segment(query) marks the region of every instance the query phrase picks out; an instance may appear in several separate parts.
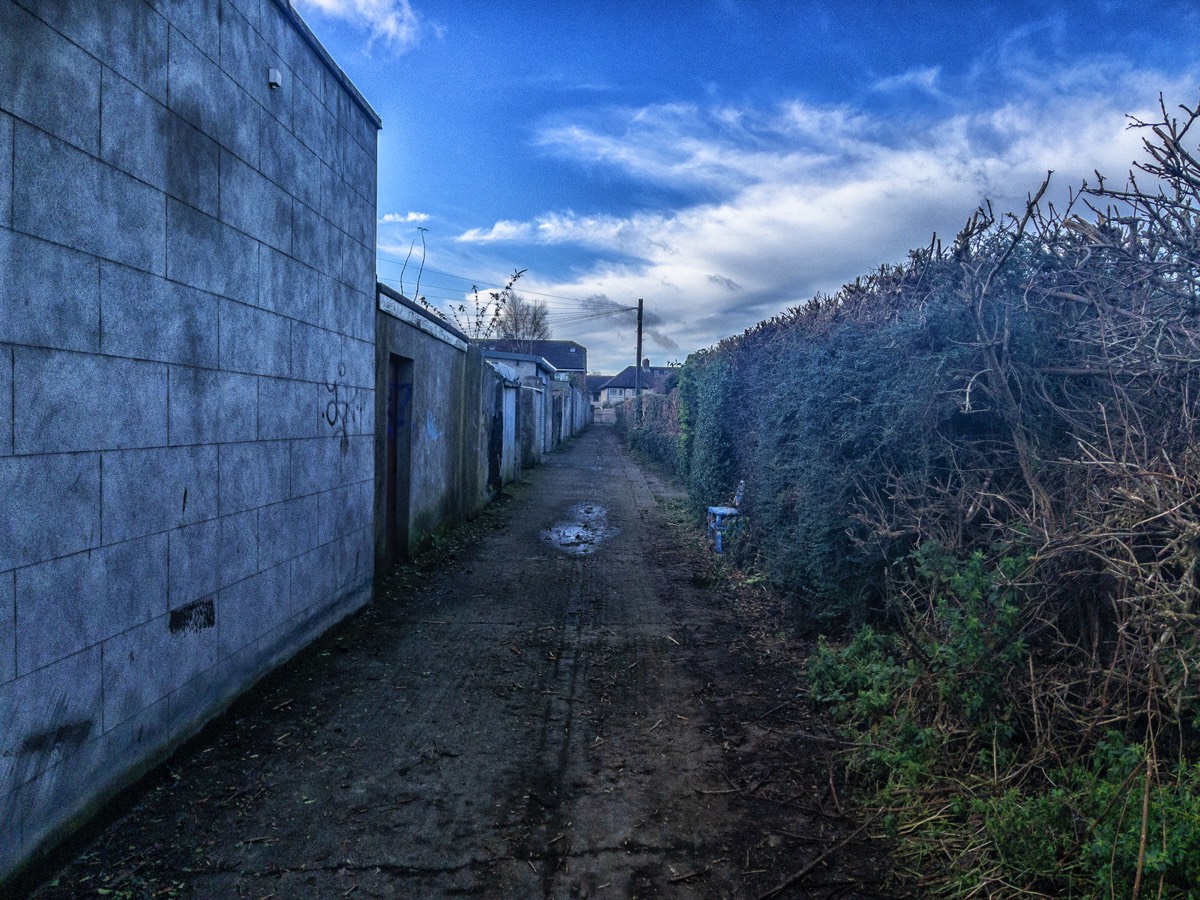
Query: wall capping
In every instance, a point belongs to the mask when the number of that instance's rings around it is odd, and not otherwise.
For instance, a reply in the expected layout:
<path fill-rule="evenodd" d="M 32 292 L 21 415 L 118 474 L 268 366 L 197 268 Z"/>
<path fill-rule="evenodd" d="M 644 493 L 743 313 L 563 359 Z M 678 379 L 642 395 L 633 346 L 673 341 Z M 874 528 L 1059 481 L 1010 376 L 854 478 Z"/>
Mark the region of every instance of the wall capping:
<path fill-rule="evenodd" d="M 289 0 L 274 0 L 275 5 L 283 12 L 292 25 L 315 52 L 355 102 L 371 121 L 377 130 L 382 128 L 381 118 L 321 43 L 294 8 Z"/>
<path fill-rule="evenodd" d="M 412 302 L 389 290 L 385 291 L 386 286 L 380 285 L 377 293 L 379 310 L 422 331 L 427 334 L 463 352 L 469 347 L 465 335 L 456 335 L 451 329 L 439 324 L 422 311 L 413 308 L 408 304 Z"/>

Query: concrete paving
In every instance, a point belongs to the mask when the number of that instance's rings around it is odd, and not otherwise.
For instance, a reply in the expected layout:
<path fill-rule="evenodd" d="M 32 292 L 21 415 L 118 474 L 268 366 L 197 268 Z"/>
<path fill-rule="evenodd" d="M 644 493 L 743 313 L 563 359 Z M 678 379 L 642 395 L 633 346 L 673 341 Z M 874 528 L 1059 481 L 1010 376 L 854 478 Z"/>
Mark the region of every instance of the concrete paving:
<path fill-rule="evenodd" d="M 821 744 L 755 749 L 781 731 L 754 724 L 757 713 L 795 700 L 795 685 L 750 672 L 734 625 L 699 573 L 695 547 L 685 551 L 661 510 L 679 495 L 628 457 L 609 427 L 595 426 L 532 475 L 533 484 L 468 528 L 471 544 L 443 543 L 444 565 L 390 584 L 372 606 L 256 690 L 145 785 L 37 896 L 70 896 L 102 886 L 131 896 L 264 897 L 760 897 L 843 839 L 856 826 L 826 803 L 825 766 L 810 773 Z M 785 896 L 882 896 L 881 877 L 869 852 L 819 867 L 826 882 L 790 888 Z"/>

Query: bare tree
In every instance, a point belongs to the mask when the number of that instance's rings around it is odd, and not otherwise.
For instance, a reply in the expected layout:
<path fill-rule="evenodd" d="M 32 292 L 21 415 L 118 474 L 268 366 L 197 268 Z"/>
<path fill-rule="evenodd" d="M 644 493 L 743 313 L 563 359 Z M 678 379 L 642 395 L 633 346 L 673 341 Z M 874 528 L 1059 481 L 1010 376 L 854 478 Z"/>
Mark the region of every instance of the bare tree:
<path fill-rule="evenodd" d="M 551 331 L 548 321 L 549 310 L 544 301 L 526 299 L 510 290 L 504 300 L 500 316 L 499 327 L 500 336 L 506 339 L 527 342 L 550 339 Z M 523 352 L 529 352 L 529 348 L 525 347 Z"/>

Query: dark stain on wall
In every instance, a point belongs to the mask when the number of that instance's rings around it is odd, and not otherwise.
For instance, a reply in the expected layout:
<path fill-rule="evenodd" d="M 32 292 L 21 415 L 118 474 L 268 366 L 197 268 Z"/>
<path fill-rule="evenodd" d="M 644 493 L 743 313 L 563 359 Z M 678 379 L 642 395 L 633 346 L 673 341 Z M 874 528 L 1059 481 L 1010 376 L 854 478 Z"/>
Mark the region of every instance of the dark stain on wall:
<path fill-rule="evenodd" d="M 90 720 L 80 720 L 28 735 L 21 744 L 20 754 L 48 754 L 60 745 L 78 746 L 88 739 L 94 726 L 94 722 Z"/>
<path fill-rule="evenodd" d="M 195 633 L 215 626 L 215 606 L 212 599 L 206 599 L 191 603 L 170 612 L 169 629 L 172 634 L 187 633 Z"/>

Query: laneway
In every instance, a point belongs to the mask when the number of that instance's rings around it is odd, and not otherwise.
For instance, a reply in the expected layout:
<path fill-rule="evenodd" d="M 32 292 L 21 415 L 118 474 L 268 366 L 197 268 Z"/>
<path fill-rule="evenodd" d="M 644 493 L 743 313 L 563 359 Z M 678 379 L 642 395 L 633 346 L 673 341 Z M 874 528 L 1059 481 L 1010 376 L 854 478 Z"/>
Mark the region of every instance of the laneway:
<path fill-rule="evenodd" d="M 882 896 L 875 850 L 866 845 L 841 846 L 859 824 L 843 815 L 821 737 L 805 742 L 803 722 L 776 720 L 798 706 L 795 683 L 755 657 L 660 511 L 667 488 L 622 452 L 611 428 L 596 426 L 533 475 L 534 484 L 472 526 L 473 547 L 444 547 L 455 559 L 420 580 L 415 590 L 396 590 L 265 684 L 177 757 L 40 897 L 78 896 L 101 887 L 131 896 L 266 897 L 759 897 L 810 867 L 782 896 Z"/>

